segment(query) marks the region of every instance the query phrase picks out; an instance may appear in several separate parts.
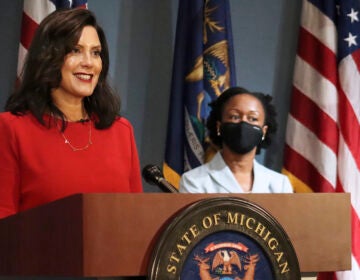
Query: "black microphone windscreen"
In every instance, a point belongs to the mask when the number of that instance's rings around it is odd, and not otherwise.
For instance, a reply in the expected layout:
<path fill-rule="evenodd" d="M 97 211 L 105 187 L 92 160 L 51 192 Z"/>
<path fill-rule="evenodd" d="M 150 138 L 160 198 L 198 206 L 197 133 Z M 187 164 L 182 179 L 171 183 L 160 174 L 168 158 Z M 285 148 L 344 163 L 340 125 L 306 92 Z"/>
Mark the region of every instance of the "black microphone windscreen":
<path fill-rule="evenodd" d="M 146 182 L 155 185 L 159 186 L 164 192 L 178 193 L 178 190 L 170 183 L 165 179 L 161 170 L 158 166 L 149 164 L 144 167 L 142 171 L 142 175 Z"/>
<path fill-rule="evenodd" d="M 155 165 L 149 164 L 144 167 L 142 171 L 142 175 L 146 182 L 147 182 L 154 185 L 158 185 L 160 178 L 163 178 L 163 175 L 159 167 Z"/>

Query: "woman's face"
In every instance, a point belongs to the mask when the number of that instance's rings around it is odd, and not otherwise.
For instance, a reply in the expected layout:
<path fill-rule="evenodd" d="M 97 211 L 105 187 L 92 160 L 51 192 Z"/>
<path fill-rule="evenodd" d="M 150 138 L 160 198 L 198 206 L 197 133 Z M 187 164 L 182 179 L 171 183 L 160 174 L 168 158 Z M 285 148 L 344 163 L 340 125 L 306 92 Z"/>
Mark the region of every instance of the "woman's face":
<path fill-rule="evenodd" d="M 264 109 L 260 100 L 253 96 L 249 94 L 243 93 L 245 94 L 238 94 L 229 99 L 225 105 L 224 105 L 221 122 L 228 122 L 237 123 L 243 121 L 255 125 L 262 127 L 264 135 L 266 132 L 268 126 L 264 126 L 265 120 L 265 113 Z M 220 126 L 220 123 L 217 125 Z"/>
<path fill-rule="evenodd" d="M 81 35 L 78 42 L 74 47 L 72 51 L 65 56 L 63 65 L 61 69 L 61 77 L 62 77 L 59 88 L 55 89 L 54 92 L 58 98 L 62 96 L 64 98 L 76 98 L 81 99 L 92 94 L 97 84 L 102 68 L 102 60 L 100 56 L 101 50 L 101 44 L 96 29 L 91 26 L 85 26 L 82 31 Z"/>

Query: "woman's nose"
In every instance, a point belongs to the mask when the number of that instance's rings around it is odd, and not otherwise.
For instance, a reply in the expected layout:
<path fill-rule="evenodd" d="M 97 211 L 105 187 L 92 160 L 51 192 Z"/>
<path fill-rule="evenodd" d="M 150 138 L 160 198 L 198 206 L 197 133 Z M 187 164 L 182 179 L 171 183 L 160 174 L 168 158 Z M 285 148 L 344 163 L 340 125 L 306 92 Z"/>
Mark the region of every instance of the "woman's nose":
<path fill-rule="evenodd" d="M 84 52 L 82 56 L 82 61 L 81 61 L 83 66 L 87 66 L 88 67 L 93 65 L 93 59 L 91 53 L 85 52 Z"/>

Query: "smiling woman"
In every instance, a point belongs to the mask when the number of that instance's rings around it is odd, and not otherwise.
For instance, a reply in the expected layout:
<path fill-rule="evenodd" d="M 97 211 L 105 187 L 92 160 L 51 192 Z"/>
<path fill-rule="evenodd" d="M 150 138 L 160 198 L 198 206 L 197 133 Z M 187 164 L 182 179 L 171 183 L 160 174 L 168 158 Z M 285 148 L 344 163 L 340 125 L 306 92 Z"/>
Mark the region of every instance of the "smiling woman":
<path fill-rule="evenodd" d="M 0 218 L 77 193 L 102 192 L 142 192 L 139 162 L 132 126 L 125 118 L 120 116 L 120 99 L 111 89 L 107 80 L 109 64 L 109 56 L 105 34 L 91 11 L 84 9 L 56 10 L 42 21 L 35 34 L 26 59 L 19 86 L 6 102 L 6 112 L 0 114 L 0 180 L 1 184 L 0 195 Z"/>
<path fill-rule="evenodd" d="M 75 121 L 81 119 L 89 119 L 83 107 L 83 98 L 86 97 L 91 96 L 97 84 L 102 69 L 101 50 L 101 45 L 99 37 L 95 28 L 91 26 L 85 26 L 82 31 L 79 41 L 70 53 L 66 54 L 63 65 L 61 69 L 61 74 L 62 78 L 58 87 L 52 90 L 51 95 L 54 103 L 65 115 L 69 121 Z"/>

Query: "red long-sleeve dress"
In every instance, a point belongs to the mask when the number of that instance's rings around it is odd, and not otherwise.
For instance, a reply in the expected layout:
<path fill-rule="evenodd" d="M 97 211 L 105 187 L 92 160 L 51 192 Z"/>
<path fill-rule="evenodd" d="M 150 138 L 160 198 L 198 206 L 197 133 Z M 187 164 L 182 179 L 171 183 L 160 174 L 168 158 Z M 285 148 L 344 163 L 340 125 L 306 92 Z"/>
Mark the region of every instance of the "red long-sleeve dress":
<path fill-rule="evenodd" d="M 56 126 L 49 128 L 40 124 L 31 113 L 23 116 L 16 116 L 8 112 L 0 113 L 0 218 L 77 193 L 142 192 L 142 186 L 139 162 L 132 126 L 124 117 L 118 118 L 110 128 L 102 130 L 95 129 L 92 121 L 82 123 L 78 122 L 69 122 L 63 136 L 75 147 L 85 147 L 91 138 L 92 144 L 85 150 L 75 151 L 67 144 Z"/>

